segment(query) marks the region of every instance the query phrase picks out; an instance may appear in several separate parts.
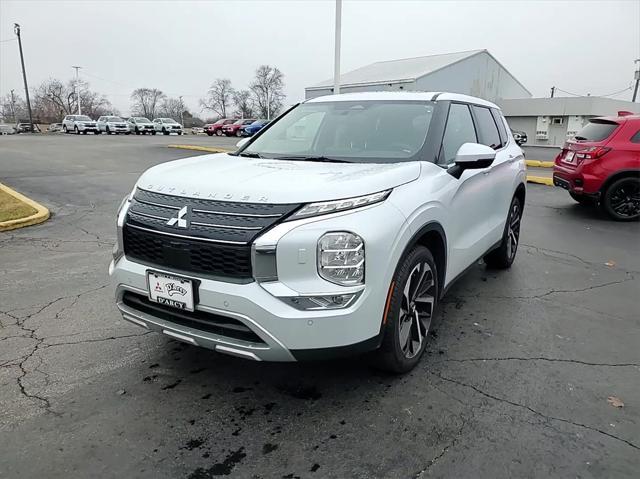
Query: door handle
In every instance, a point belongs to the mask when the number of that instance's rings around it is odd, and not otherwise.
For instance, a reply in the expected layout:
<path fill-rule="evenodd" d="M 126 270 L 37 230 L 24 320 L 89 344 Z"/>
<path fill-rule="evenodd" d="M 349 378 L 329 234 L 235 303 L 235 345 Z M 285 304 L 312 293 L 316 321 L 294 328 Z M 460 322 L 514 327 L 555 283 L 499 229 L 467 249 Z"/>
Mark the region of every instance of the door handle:
<path fill-rule="evenodd" d="M 493 168 L 489 168 L 485 169 L 482 173 L 483 175 L 487 175 L 490 174 Z"/>

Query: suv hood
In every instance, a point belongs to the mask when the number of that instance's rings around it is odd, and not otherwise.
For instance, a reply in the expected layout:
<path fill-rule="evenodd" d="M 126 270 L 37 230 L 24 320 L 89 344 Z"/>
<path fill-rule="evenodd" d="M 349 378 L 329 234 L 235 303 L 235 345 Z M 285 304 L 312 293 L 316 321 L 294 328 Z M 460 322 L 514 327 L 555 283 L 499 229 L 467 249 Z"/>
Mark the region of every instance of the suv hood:
<path fill-rule="evenodd" d="M 377 192 L 410 182 L 418 178 L 421 168 L 419 162 L 410 162 L 386 164 L 362 163 L 331 163 L 242 158 L 225 154 L 213 154 L 169 162 L 150 168 L 141 176 L 136 185 L 142 189 L 180 196 L 238 202 L 304 203 L 353 197 Z"/>

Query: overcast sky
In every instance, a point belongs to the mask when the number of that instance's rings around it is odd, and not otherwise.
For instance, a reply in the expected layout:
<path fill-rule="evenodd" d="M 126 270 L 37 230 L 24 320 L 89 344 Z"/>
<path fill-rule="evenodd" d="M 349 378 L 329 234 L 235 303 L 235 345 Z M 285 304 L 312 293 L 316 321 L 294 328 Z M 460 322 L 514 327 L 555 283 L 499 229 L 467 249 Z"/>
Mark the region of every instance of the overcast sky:
<path fill-rule="evenodd" d="M 304 88 L 333 76 L 334 0 L 318 1 L 293 0 L 289 1 L 114 1 L 0 0 L 0 96 L 12 89 L 23 92 L 17 43 L 13 40 L 13 22 L 21 23 L 27 75 L 32 89 L 49 76 L 67 80 L 73 76 L 71 65 L 82 65 L 81 75 L 96 90 L 104 93 L 123 114 L 128 113 L 130 92 L 139 86 L 156 87 L 173 96 L 181 95 L 194 112 L 199 112 L 198 100 L 216 77 L 230 77 L 235 88 L 246 88 L 258 64 L 271 64 L 284 71 L 288 103 L 304 98 Z M 640 0 L 616 1 L 466 1 L 343 1 L 342 72 L 376 61 L 486 48 L 536 96 L 548 96 L 551 85 L 573 93 L 603 95 L 629 87 L 633 79 L 634 59 L 640 58 Z M 631 99 L 630 90 L 614 98 Z"/>

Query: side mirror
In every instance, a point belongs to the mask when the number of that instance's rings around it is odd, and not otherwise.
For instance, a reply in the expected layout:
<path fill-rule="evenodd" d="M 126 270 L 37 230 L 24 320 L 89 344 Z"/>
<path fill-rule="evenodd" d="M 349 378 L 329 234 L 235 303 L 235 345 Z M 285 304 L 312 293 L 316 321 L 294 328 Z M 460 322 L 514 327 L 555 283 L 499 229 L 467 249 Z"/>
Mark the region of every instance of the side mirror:
<path fill-rule="evenodd" d="M 496 156 L 495 151 L 490 147 L 485 145 L 474 143 L 464 143 L 457 152 L 454 165 L 447 170 L 449 174 L 459 179 L 464 171 L 468 169 L 482 169 L 491 166 Z"/>
<path fill-rule="evenodd" d="M 236 143 L 236 147 L 240 148 L 246 144 L 249 140 L 249 138 L 243 138 Z"/>

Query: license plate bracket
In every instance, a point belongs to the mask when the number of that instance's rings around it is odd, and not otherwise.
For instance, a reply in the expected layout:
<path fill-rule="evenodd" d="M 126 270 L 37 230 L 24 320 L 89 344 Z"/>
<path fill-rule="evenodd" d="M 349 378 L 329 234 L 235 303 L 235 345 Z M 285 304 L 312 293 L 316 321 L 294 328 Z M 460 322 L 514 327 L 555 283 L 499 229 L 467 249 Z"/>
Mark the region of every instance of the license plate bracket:
<path fill-rule="evenodd" d="M 175 275 L 158 272 L 157 271 L 147 270 L 147 283 L 149 300 L 164 305 L 177 309 L 193 312 L 195 308 L 196 298 L 196 294 L 198 285 L 194 280 Z"/>

